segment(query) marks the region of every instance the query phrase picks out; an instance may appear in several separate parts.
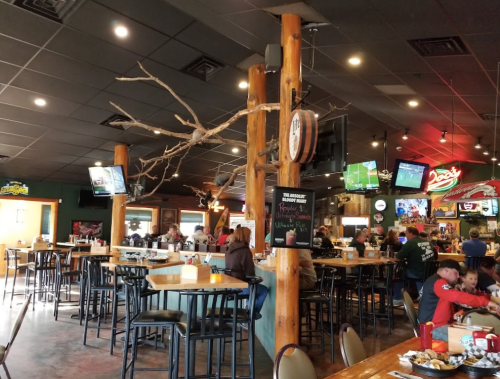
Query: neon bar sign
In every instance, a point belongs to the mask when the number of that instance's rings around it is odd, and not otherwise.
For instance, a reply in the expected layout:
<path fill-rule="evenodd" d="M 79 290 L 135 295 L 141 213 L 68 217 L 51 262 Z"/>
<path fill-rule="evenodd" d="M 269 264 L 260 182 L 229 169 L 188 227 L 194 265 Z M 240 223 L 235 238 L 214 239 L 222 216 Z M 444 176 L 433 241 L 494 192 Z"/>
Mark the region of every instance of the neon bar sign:
<path fill-rule="evenodd" d="M 220 211 L 218 210 L 222 210 L 226 207 L 222 205 L 221 204 L 220 206 L 218 201 L 216 201 L 215 204 L 210 206 L 214 211 L 218 213 Z"/>
<path fill-rule="evenodd" d="M 446 169 L 434 169 L 430 171 L 429 176 L 429 181 L 427 191 L 445 191 L 450 189 L 456 185 L 460 176 L 462 172 L 461 170 L 457 170 L 454 166 L 450 170 Z"/>

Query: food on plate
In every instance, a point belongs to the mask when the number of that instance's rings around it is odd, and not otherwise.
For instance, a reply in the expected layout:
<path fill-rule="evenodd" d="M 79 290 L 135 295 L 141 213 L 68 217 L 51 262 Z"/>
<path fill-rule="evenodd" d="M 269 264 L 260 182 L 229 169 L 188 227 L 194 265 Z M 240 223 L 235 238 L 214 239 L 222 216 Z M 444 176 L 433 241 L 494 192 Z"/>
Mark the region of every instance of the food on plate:
<path fill-rule="evenodd" d="M 449 354 L 445 353 L 438 353 L 427 348 L 424 352 L 419 352 L 410 360 L 414 363 L 420 365 L 425 365 L 431 368 L 438 370 L 449 370 L 457 368 L 455 365 L 449 363 Z"/>

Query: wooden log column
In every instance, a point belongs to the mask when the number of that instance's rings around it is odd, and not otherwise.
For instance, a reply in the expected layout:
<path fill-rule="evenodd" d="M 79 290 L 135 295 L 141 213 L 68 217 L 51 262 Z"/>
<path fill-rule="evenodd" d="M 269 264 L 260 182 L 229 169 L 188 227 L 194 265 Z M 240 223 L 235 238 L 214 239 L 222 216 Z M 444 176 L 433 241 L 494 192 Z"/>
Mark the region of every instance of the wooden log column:
<path fill-rule="evenodd" d="M 125 235 L 125 220 L 126 208 L 123 204 L 126 200 L 126 195 L 118 195 L 113 197 L 112 215 L 111 236 L 111 246 L 119 246 Z M 128 145 L 119 145 L 115 147 L 114 165 L 123 165 L 125 177 L 127 177 L 128 155 Z"/>
<path fill-rule="evenodd" d="M 246 194 L 245 201 L 246 205 L 245 220 L 255 220 L 255 248 L 254 252 L 263 253 L 265 246 L 265 181 L 265 172 L 261 170 L 256 170 L 256 164 L 266 164 L 266 155 L 259 156 L 258 152 L 265 149 L 266 145 L 266 111 L 261 111 L 247 116 L 247 156 L 246 179 Z M 266 88 L 265 65 L 262 63 L 251 66 L 249 70 L 249 81 L 247 107 L 250 109 L 266 102 Z"/>
<path fill-rule="evenodd" d="M 298 15 L 286 14 L 282 16 L 282 27 L 281 42 L 283 50 L 283 63 L 281 71 L 280 90 L 279 141 L 279 156 L 282 163 L 278 175 L 278 186 L 300 188 L 300 164 L 291 162 L 288 156 L 288 142 L 286 138 L 290 120 L 292 101 L 292 89 L 296 90 L 298 96 L 300 96 L 301 86 L 301 19 Z M 299 280 L 298 249 L 278 249 L 277 258 L 276 283 L 275 337 L 275 354 L 286 344 L 299 342 L 298 333 L 300 319 L 299 314 Z"/>

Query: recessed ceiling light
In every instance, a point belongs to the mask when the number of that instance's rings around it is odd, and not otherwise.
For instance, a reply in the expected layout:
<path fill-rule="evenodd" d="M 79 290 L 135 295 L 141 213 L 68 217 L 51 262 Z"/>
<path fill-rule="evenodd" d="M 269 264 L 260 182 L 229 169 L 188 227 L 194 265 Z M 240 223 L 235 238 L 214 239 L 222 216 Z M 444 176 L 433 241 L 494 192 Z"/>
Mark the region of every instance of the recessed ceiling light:
<path fill-rule="evenodd" d="M 327 173 L 326 172 L 325 177 L 329 177 L 330 175 L 331 174 Z"/>
<path fill-rule="evenodd" d="M 315 113 L 315 118 L 318 118 L 319 116 L 319 114 Z"/>
<path fill-rule="evenodd" d="M 244 89 L 248 88 L 248 83 L 245 81 L 241 81 L 239 84 L 239 88 Z"/>
<path fill-rule="evenodd" d="M 477 138 L 477 143 L 476 141 L 475 147 L 476 149 L 480 149 L 482 147 L 481 144 L 481 138 Z"/>
<path fill-rule="evenodd" d="M 236 147 L 232 149 L 233 154 L 234 153 L 238 153 L 239 151 L 240 150 Z"/>
<path fill-rule="evenodd" d="M 497 157 L 495 156 L 494 156 L 490 159 L 493 161 L 497 161 Z"/>
<path fill-rule="evenodd" d="M 361 61 L 361 59 L 357 57 L 351 57 L 348 61 L 350 65 L 355 66 L 356 66 L 360 65 Z"/>
<path fill-rule="evenodd" d="M 408 105 L 411 107 L 417 107 L 419 104 L 419 102 L 415 100 L 412 100 L 408 102 Z"/>
<path fill-rule="evenodd" d="M 330 190 L 332 189 L 332 188 L 331 186 L 326 189 Z"/>
<path fill-rule="evenodd" d="M 173 177 L 177 177 L 180 175 L 178 173 L 174 173 L 173 176 Z"/>
<path fill-rule="evenodd" d="M 160 134 L 162 133 L 158 130 L 155 130 L 154 133 L 156 134 Z"/>
<path fill-rule="evenodd" d="M 371 143 L 373 147 L 374 147 L 378 146 L 379 142 L 376 140 L 376 136 L 374 134 L 373 139 L 373 141 Z"/>
<path fill-rule="evenodd" d="M 46 105 L 46 100 L 41 98 L 38 98 L 34 100 L 34 103 L 38 106 L 42 107 Z"/>
<path fill-rule="evenodd" d="M 124 38 L 127 37 L 128 33 L 128 29 L 124 26 L 117 26 L 114 30 L 115 34 L 120 38 Z"/>
<path fill-rule="evenodd" d="M 95 161 L 95 166 L 102 166 L 102 162 L 98 161 L 96 163 Z"/>
<path fill-rule="evenodd" d="M 405 133 L 402 138 L 405 140 L 407 140 L 409 137 L 409 129 L 405 129 Z"/>

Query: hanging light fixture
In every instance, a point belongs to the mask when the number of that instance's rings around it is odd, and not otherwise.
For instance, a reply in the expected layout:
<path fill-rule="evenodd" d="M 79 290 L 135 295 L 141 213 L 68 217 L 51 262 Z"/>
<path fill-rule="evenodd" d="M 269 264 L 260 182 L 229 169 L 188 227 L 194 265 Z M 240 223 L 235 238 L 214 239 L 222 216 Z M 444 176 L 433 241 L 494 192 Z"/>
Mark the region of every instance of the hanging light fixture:
<path fill-rule="evenodd" d="M 475 147 L 476 149 L 480 149 L 482 147 L 481 144 L 481 138 L 478 137 L 476 142 Z"/>
<path fill-rule="evenodd" d="M 441 136 L 440 142 L 443 143 L 447 141 L 446 138 L 446 136 L 447 132 L 445 131 L 442 132 L 442 138 Z"/>
<path fill-rule="evenodd" d="M 372 143 L 371 143 L 373 147 L 374 147 L 378 146 L 379 142 L 376 140 L 376 136 L 374 134 L 372 138 L 373 138 L 373 139 Z"/>
<path fill-rule="evenodd" d="M 497 161 L 497 157 L 495 156 L 496 155 L 492 156 L 491 160 L 493 161 Z"/>
<path fill-rule="evenodd" d="M 402 138 L 405 140 L 408 140 L 409 136 L 409 129 L 405 129 L 405 133 Z"/>
<path fill-rule="evenodd" d="M 484 155 L 489 155 L 489 145 L 487 145 L 485 150 L 483 152 Z"/>

